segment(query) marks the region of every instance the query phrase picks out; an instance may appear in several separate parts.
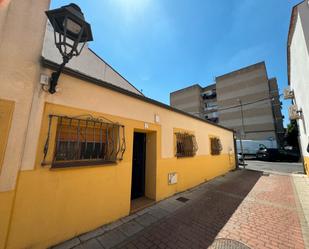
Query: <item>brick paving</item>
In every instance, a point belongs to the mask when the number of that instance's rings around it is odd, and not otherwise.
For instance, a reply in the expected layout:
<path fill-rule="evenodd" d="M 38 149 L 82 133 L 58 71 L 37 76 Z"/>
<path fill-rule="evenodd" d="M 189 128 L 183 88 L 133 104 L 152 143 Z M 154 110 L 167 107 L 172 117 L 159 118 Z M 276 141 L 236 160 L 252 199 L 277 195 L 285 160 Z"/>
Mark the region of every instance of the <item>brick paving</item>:
<path fill-rule="evenodd" d="M 217 178 L 194 189 L 177 195 L 159 203 L 136 214 L 125 218 L 113 224 L 103 227 L 74 239 L 80 239 L 79 245 L 74 244 L 76 249 L 129 248 L 181 248 L 185 249 L 192 248 L 207 248 L 213 244 L 212 248 L 219 248 L 219 242 L 227 239 L 234 242 L 234 246 L 226 247 L 226 240 L 223 248 L 243 248 L 247 246 L 251 248 L 300 248 L 305 248 L 304 237 L 308 228 L 299 200 L 296 196 L 292 176 L 273 174 L 266 175 L 261 172 L 248 170 L 240 170 L 227 174 L 226 176 Z M 184 203 L 176 200 L 180 197 L 184 197 L 190 200 Z M 61 244 L 55 248 L 64 249 Z M 237 242 L 242 246 L 236 247 Z"/>
<path fill-rule="evenodd" d="M 261 177 L 242 203 L 241 204 L 225 226 L 216 237 L 223 237 L 240 241 L 253 248 L 304 248 L 304 243 L 299 219 L 295 202 L 293 188 L 289 176 L 272 175 Z M 236 189 L 230 189 L 225 192 L 234 192 Z"/>
<path fill-rule="evenodd" d="M 308 230 L 309 224 L 309 177 L 305 175 L 292 175 L 294 186 L 295 186 L 295 190 L 294 190 L 297 194 L 298 199 L 299 201 L 297 204 L 299 210 L 300 220 L 302 227 L 303 231 L 303 235 L 305 243 L 309 249 L 309 228 Z"/>
<path fill-rule="evenodd" d="M 122 244 L 117 248 L 206 248 L 211 245 L 215 238 L 227 238 L 233 240 L 239 241 L 252 248 L 305 248 L 300 224 L 294 198 L 293 188 L 289 176 L 272 175 L 264 176 L 260 172 L 248 171 L 242 171 L 235 174 L 216 186 L 212 187 L 201 196 L 200 199 L 194 201 L 189 205 L 178 211 L 172 216 L 135 237 L 135 238 Z"/>

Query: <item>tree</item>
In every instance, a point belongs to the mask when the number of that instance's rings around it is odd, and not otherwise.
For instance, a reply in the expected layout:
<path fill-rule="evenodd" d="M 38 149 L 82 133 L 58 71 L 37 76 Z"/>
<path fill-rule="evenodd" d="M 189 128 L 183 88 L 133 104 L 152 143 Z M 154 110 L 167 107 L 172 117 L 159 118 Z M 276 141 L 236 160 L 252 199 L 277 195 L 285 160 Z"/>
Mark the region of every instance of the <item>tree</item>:
<path fill-rule="evenodd" d="M 285 137 L 285 143 L 286 141 L 287 145 L 292 146 L 295 148 L 299 149 L 298 138 L 299 131 L 298 128 L 297 121 L 295 120 L 291 120 L 289 125 L 287 127 Z"/>

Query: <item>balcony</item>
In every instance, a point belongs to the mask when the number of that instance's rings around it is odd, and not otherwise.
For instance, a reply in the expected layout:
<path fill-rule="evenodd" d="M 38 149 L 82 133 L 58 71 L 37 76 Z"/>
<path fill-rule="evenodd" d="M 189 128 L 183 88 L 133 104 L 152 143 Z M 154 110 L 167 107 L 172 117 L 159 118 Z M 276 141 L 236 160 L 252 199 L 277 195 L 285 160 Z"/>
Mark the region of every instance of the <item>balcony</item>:
<path fill-rule="evenodd" d="M 207 120 L 214 123 L 218 123 L 219 122 L 219 118 L 218 117 L 214 118 L 216 117 L 212 118 L 206 118 L 206 120 Z"/>
<path fill-rule="evenodd" d="M 209 91 L 211 92 L 202 93 L 201 95 L 203 99 L 203 100 L 214 99 L 217 97 L 216 91 Z"/>
<path fill-rule="evenodd" d="M 208 111 L 217 110 L 218 108 L 218 106 L 216 105 L 214 106 L 210 106 L 204 107 L 204 111 Z"/>

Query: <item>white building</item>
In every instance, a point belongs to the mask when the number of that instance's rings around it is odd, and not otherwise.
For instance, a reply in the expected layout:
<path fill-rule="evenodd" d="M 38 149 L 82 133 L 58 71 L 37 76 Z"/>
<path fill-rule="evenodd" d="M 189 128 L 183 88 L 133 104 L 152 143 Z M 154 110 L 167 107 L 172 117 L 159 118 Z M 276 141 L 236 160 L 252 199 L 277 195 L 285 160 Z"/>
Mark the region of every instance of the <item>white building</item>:
<path fill-rule="evenodd" d="M 309 176 L 309 96 L 308 98 L 309 90 L 309 1 L 307 0 L 300 3 L 293 8 L 291 18 L 288 39 L 288 50 L 287 48 L 288 56 L 288 79 L 290 87 L 289 91 L 286 92 L 285 97 L 292 99 L 293 106 L 290 107 L 290 119 L 297 119 L 299 131 L 301 151 L 303 156 L 306 172 Z"/>

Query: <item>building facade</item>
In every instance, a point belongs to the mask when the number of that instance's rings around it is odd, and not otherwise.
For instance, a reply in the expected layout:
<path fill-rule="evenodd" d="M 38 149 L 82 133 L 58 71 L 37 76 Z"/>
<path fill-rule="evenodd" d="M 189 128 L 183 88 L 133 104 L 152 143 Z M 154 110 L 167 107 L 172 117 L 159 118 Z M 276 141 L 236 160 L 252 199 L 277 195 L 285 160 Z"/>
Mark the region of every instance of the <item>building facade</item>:
<path fill-rule="evenodd" d="M 191 86 L 178 90 L 174 92 L 170 93 L 170 105 L 178 109 L 199 117 L 206 120 L 216 123 L 218 123 L 218 110 L 216 90 L 216 85 L 214 84 L 207 86 L 203 88 L 198 84 L 196 84 Z"/>
<path fill-rule="evenodd" d="M 274 140 L 280 143 L 284 136 L 283 120 L 281 112 L 281 106 L 278 92 L 279 92 L 277 83 L 275 78 L 271 79 L 268 78 L 265 63 L 263 62 L 217 77 L 216 79 L 217 95 L 217 101 L 220 108 L 219 113 L 219 123 L 224 126 L 234 129 L 241 135 L 243 139 L 254 140 Z"/>
<path fill-rule="evenodd" d="M 279 144 L 282 142 L 284 134 L 283 119 L 281 112 L 281 107 L 280 96 L 277 82 L 275 78 L 268 79 L 265 63 L 263 62 L 217 77 L 216 78 L 216 83 L 204 88 L 197 85 L 194 86 L 195 92 L 187 99 L 187 91 L 190 87 L 171 93 L 170 98 L 170 105 L 184 111 L 188 111 L 184 107 L 192 104 L 193 102 L 189 103 L 195 96 L 194 110 L 199 117 L 218 123 L 223 126 L 233 129 L 244 139 L 253 140 L 274 140 Z"/>
<path fill-rule="evenodd" d="M 288 61 L 288 78 L 290 89 L 287 90 L 286 98 L 292 99 L 293 106 L 290 110 L 290 119 L 296 119 L 299 127 L 299 142 L 306 172 L 309 176 L 309 104 L 309 100 L 307 96 L 309 89 L 309 6 L 308 1 L 304 1 L 293 8 L 290 23 L 290 27 L 288 37 L 287 49 L 288 53 L 287 55 Z"/>
<path fill-rule="evenodd" d="M 202 100 L 201 96 L 202 88 L 199 84 L 195 84 L 191 86 L 177 91 L 170 94 L 170 105 L 178 109 L 199 117 L 203 118 L 202 114 L 203 112 Z"/>
<path fill-rule="evenodd" d="M 218 115 L 218 108 L 217 97 L 216 86 L 217 85 L 213 84 L 206 87 L 204 87 L 201 93 L 202 101 L 202 111 L 203 115 L 201 117 L 212 122 L 217 123 L 219 122 Z"/>
<path fill-rule="evenodd" d="M 140 197 L 158 201 L 204 182 L 235 168 L 234 136 L 233 131 L 178 110 L 144 96 L 110 66 L 87 48 L 65 68 L 59 79 L 57 92 L 53 94 L 47 92 L 44 79 L 58 68 L 59 59 L 49 37 L 51 31 L 44 12 L 49 8 L 50 0 L 37 1 L 35 5 L 30 1 L 11 0 L 0 3 L 0 130 L 0 248 L 10 249 L 31 248 L 47 248 L 60 242 L 126 216 L 131 212 L 132 203 Z M 220 141 L 219 152 L 213 153 L 213 141 Z"/>

